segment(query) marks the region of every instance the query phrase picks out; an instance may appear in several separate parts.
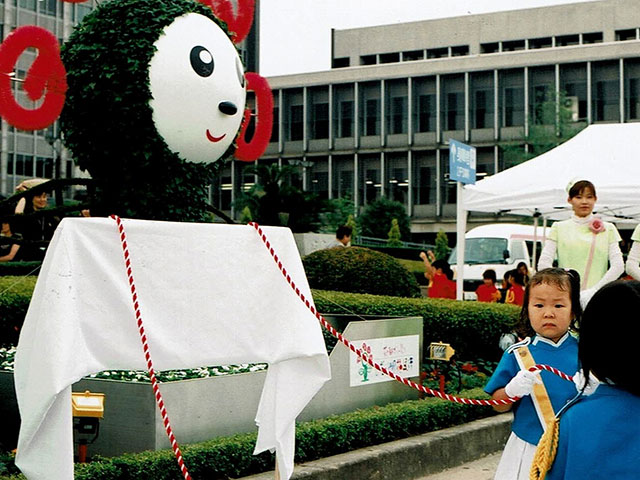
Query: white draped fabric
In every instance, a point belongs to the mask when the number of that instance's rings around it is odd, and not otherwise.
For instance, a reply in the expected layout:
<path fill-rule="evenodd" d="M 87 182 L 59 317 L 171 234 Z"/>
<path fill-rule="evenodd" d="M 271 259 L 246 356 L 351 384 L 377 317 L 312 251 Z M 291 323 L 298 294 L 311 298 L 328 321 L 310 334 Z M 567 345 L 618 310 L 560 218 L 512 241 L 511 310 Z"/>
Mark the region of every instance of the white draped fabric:
<path fill-rule="evenodd" d="M 259 428 L 256 453 L 275 448 L 281 476 L 287 480 L 293 472 L 295 418 L 330 376 L 329 363 L 318 321 L 293 292 L 254 229 L 249 226 L 124 220 L 139 303 L 155 370 L 191 368 L 199 366 L 257 362 L 270 364 L 256 417 Z M 105 218 L 62 220 L 48 249 L 20 337 L 16 356 L 15 383 L 22 421 L 16 463 L 30 480 L 71 480 L 73 476 L 73 450 L 70 385 L 89 374 L 109 369 L 146 369 L 116 222 Z M 312 298 L 292 233 L 285 228 L 263 227 L 266 234 L 295 284 L 308 299 Z M 169 415 L 181 405 L 166 405 Z"/>

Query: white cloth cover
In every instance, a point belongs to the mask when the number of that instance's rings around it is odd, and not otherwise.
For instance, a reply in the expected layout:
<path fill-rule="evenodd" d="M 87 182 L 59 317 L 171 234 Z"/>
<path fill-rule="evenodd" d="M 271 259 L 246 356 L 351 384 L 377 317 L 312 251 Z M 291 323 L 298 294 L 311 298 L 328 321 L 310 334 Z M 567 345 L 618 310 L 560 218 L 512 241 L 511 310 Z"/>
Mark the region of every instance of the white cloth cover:
<path fill-rule="evenodd" d="M 281 476 L 287 480 L 293 472 L 295 418 L 331 375 L 320 324 L 290 288 L 255 230 L 250 226 L 123 220 L 142 317 L 155 370 L 266 361 L 269 367 L 256 418 L 259 430 L 255 453 L 275 448 Z M 116 223 L 108 218 L 62 220 L 45 257 L 19 341 L 15 367 L 15 383 L 22 421 L 16 463 L 30 480 L 71 480 L 73 476 L 73 451 L 70 385 L 89 374 L 108 369 L 146 369 Z M 285 228 L 265 227 L 264 231 L 298 288 L 311 301 L 310 291 L 291 231 Z M 180 405 L 167 405 L 169 414 Z"/>

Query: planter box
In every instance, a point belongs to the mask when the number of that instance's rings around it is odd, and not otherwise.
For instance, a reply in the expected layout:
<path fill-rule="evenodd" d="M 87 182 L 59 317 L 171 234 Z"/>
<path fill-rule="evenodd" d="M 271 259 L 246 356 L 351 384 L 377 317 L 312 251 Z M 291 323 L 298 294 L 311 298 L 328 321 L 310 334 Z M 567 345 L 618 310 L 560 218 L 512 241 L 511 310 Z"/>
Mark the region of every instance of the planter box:
<path fill-rule="evenodd" d="M 254 372 L 164 383 L 160 387 L 174 432 L 179 442 L 183 444 L 202 441 L 217 437 L 256 430 L 254 419 L 267 371 Z M 84 379 L 72 386 L 73 391 L 85 391 L 100 392 L 106 394 L 104 419 L 100 423 L 99 439 L 89 446 L 89 455 L 117 456 L 123 453 L 170 448 L 150 384 L 98 379 Z M 366 407 L 417 398 L 417 392 L 395 381 L 350 388 L 349 365 L 349 350 L 339 343 L 330 354 L 332 378 L 319 392 L 300 415 L 297 421 L 305 421 Z M 344 332 L 345 337 L 355 342 L 366 339 L 411 335 L 418 335 L 422 350 L 422 318 L 418 317 L 349 322 Z M 15 448 L 19 426 L 12 372 L 0 372 L 0 416 L 3 420 L 0 432 L 0 441 L 7 448 Z"/>

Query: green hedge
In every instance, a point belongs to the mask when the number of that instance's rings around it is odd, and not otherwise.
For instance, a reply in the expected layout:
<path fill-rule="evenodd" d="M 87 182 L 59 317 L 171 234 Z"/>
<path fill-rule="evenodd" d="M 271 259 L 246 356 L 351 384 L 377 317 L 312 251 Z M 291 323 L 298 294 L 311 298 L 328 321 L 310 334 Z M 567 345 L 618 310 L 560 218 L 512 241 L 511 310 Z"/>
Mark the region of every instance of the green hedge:
<path fill-rule="evenodd" d="M 456 351 L 456 358 L 467 360 L 498 360 L 503 353 L 498 345 L 501 334 L 510 331 L 517 320 L 520 309 L 512 305 L 471 302 L 460 302 L 455 300 L 422 298 L 418 299 L 314 290 L 313 295 L 317 310 L 325 314 L 381 315 L 398 316 L 421 316 L 424 320 L 424 342 L 425 348 L 431 342 L 442 341 L 451 344 Z"/>
<path fill-rule="evenodd" d="M 33 276 L 19 277 L 21 276 L 4 276 L 0 278 L 0 346 L 7 346 L 17 344 L 19 332 L 24 320 L 36 282 L 37 277 Z"/>
<path fill-rule="evenodd" d="M 491 408 L 457 404 L 434 398 L 427 398 L 365 409 L 300 424 L 296 428 L 296 447 L 295 462 L 300 463 L 357 449 L 445 428 L 492 415 Z M 190 473 L 194 478 L 223 479 L 245 476 L 273 469 L 274 462 L 272 454 L 251 455 L 257 438 L 255 433 L 250 433 L 221 438 L 196 444 L 186 445 L 182 448 L 184 459 Z M 169 449 L 155 452 L 151 451 L 111 458 L 102 458 L 95 462 L 76 465 L 75 480 L 177 480 L 182 478 L 173 454 Z M 463 392 L 462 396 L 473 398 L 488 398 L 479 388 Z M 23 475 L 13 476 L 0 476 L 0 480 L 24 479 Z"/>
<path fill-rule="evenodd" d="M 348 292 L 391 295 L 402 297 L 420 297 L 420 289 L 413 275 L 394 258 L 389 255 L 366 248 L 358 247 L 338 247 L 315 251 L 303 258 L 303 264 L 308 281 L 311 288 Z"/>

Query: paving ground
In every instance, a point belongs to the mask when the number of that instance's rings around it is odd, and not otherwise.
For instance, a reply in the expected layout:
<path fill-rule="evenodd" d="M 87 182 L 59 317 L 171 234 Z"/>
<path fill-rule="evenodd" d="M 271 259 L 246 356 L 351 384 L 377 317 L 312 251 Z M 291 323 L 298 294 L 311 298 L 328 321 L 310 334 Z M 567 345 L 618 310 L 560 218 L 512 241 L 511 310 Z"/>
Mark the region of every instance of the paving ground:
<path fill-rule="evenodd" d="M 448 469 L 442 472 L 422 477 L 415 480 L 493 480 L 495 471 L 497 467 L 502 452 L 498 452 L 468 463 L 455 468 Z"/>

